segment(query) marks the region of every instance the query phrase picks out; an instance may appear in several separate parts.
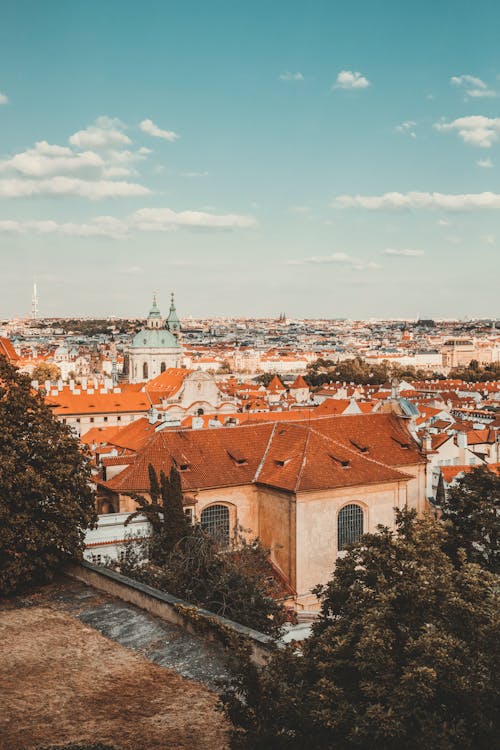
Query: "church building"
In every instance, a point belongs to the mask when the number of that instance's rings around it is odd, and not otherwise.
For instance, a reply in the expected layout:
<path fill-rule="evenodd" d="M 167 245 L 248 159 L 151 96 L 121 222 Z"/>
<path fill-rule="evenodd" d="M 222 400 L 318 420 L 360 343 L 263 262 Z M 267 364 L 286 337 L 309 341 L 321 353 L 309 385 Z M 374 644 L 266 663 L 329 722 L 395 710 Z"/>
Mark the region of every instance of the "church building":
<path fill-rule="evenodd" d="M 156 377 L 169 368 L 177 368 L 181 367 L 182 354 L 180 322 L 175 308 L 174 297 L 172 292 L 170 311 L 166 320 L 162 318 L 155 296 L 144 328 L 135 335 L 125 355 L 124 376 L 131 383 L 142 382 Z"/>

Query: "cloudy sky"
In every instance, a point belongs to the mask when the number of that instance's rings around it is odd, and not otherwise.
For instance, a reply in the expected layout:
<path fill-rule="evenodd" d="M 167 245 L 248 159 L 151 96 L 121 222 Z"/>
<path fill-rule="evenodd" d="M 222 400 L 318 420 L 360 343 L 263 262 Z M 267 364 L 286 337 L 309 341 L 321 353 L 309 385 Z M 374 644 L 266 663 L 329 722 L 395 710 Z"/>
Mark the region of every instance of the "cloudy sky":
<path fill-rule="evenodd" d="M 146 313 L 154 289 L 164 310 L 174 289 L 181 315 L 279 315 L 315 317 L 494 316 L 499 315 L 500 181 L 500 6 L 496 0 L 403 3 L 399 0 L 332 2 L 189 0 L 183 3 L 152 0 L 20 1 L 3 5 L 0 26 L 0 317 L 29 313 L 32 282 L 37 279 L 42 315 L 140 315 Z"/>

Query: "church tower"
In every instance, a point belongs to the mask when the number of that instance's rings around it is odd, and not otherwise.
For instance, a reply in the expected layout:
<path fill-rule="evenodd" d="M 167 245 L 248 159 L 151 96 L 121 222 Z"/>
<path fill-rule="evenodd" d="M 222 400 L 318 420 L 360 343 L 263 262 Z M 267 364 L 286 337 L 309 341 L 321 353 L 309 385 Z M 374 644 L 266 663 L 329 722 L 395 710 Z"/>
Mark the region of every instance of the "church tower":
<path fill-rule="evenodd" d="M 149 312 L 146 325 L 147 325 L 147 328 L 152 329 L 163 328 L 163 320 L 158 306 L 157 304 L 156 295 L 154 292 L 153 296 L 153 300 L 151 308 Z"/>
<path fill-rule="evenodd" d="M 172 291 L 171 296 L 171 303 L 169 312 L 166 323 L 166 328 L 178 339 L 180 338 L 181 330 L 180 320 L 179 319 L 176 311 L 174 299 L 174 294 Z"/>

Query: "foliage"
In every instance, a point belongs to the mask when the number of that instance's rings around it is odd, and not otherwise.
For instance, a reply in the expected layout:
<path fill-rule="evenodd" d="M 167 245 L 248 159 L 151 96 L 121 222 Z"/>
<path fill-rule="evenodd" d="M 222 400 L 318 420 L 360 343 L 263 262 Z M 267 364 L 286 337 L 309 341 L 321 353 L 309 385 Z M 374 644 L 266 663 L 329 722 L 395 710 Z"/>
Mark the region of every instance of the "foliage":
<path fill-rule="evenodd" d="M 234 678 L 223 698 L 224 707 L 234 726 L 232 748 L 286 750 L 355 750 L 419 750 L 430 745 L 438 750 L 488 750 L 496 744 L 498 704 L 496 686 L 499 663 L 498 591 L 495 577 L 466 561 L 464 555 L 454 564 L 442 548 L 446 541 L 446 527 L 429 518 L 416 521 L 413 512 L 397 512 L 397 534 L 379 526 L 379 534 L 367 534 L 338 561 L 332 580 L 317 592 L 321 598 L 321 616 L 299 654 L 292 646 L 276 652 L 265 667 L 259 670 L 250 663 L 248 653 L 242 655 Z"/>
<path fill-rule="evenodd" d="M 308 372 L 305 378 L 310 386 L 315 387 L 331 382 L 338 382 L 353 383 L 357 385 L 380 385 L 388 383 L 394 378 L 420 381 L 432 377 L 436 374 L 430 375 L 427 371 L 414 368 L 413 366 L 401 366 L 385 360 L 380 363 L 369 363 L 360 356 L 335 363 L 330 360 L 319 359 L 308 365 Z"/>
<path fill-rule="evenodd" d="M 156 564 L 161 564 L 180 539 L 184 538 L 187 530 L 187 523 L 183 508 L 182 492 L 180 476 L 177 470 L 172 466 L 168 479 L 163 471 L 161 472 L 159 481 L 154 467 L 150 464 L 148 467 L 150 487 L 150 501 L 145 496 L 130 492 L 130 497 L 136 501 L 139 507 L 136 511 L 129 515 L 125 523 L 127 526 L 135 517 L 144 516 L 151 525 L 152 535 L 149 545 L 149 559 Z"/>
<path fill-rule="evenodd" d="M 487 364 L 483 367 L 480 366 L 477 360 L 471 360 L 468 366 L 457 367 L 450 370 L 448 377 L 451 379 L 459 379 L 468 382 L 483 382 L 500 380 L 500 363 L 496 362 Z"/>
<path fill-rule="evenodd" d="M 42 362 L 33 369 L 31 376 L 31 380 L 36 380 L 40 383 L 43 383 L 47 380 L 52 381 L 57 381 L 61 377 L 61 373 L 60 368 L 56 365 Z"/>
<path fill-rule="evenodd" d="M 263 385 L 267 388 L 267 387 L 275 376 L 280 377 L 278 373 L 271 373 L 265 372 L 267 373 L 262 373 L 254 378 L 254 382 Z"/>
<path fill-rule="evenodd" d="M 138 504 L 138 509 L 127 518 L 126 524 L 139 515 L 145 516 L 151 525 L 151 536 L 146 539 L 130 538 L 119 563 L 108 560 L 107 564 L 128 576 L 233 620 L 266 633 L 278 634 L 287 617 L 286 609 L 279 602 L 279 588 L 270 568 L 270 552 L 258 540 L 248 541 L 240 534 L 235 547 L 230 548 L 200 526 L 188 524 L 183 510 L 181 480 L 178 471 L 172 468 L 168 479 L 162 471 L 159 481 L 153 466 L 149 465 L 150 500 L 141 495 L 130 495 Z"/>
<path fill-rule="evenodd" d="M 500 574 L 500 476 L 485 466 L 480 466 L 458 479 L 455 485 L 449 488 L 441 504 L 442 517 L 449 528 L 448 552 L 454 559 L 458 559 L 460 549 L 464 550 L 468 560 L 477 563 L 488 571 Z"/>
<path fill-rule="evenodd" d="M 29 378 L 21 374 L 1 356 L 0 359 L 0 594 L 8 594 L 28 584 L 49 578 L 67 558 L 81 557 L 84 547 L 85 530 L 97 521 L 94 498 L 89 485 L 90 467 L 69 427 L 57 421 L 41 396 L 32 392 Z"/>

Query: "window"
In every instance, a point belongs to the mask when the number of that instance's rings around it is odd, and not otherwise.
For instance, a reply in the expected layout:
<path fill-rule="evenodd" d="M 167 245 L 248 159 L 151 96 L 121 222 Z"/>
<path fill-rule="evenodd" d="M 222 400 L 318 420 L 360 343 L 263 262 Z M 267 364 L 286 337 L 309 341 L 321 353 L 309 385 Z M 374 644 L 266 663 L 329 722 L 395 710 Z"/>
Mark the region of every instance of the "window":
<path fill-rule="evenodd" d="M 349 504 L 341 509 L 338 515 L 338 551 L 342 551 L 350 544 L 359 540 L 363 533 L 363 510 L 359 505 L 353 504 Z"/>
<path fill-rule="evenodd" d="M 93 423 L 94 421 L 94 417 L 90 417 L 90 423 Z"/>
<path fill-rule="evenodd" d="M 160 371 L 162 374 L 166 369 L 166 364 L 165 362 L 161 362 Z"/>
<path fill-rule="evenodd" d="M 143 379 L 148 379 L 148 366 L 147 362 L 144 362 L 143 365 Z"/>
<path fill-rule="evenodd" d="M 230 540 L 229 517 L 229 510 L 226 506 L 220 505 L 212 505 L 202 511 L 201 516 L 201 524 L 202 528 L 214 536 L 222 545 L 227 546 Z"/>

